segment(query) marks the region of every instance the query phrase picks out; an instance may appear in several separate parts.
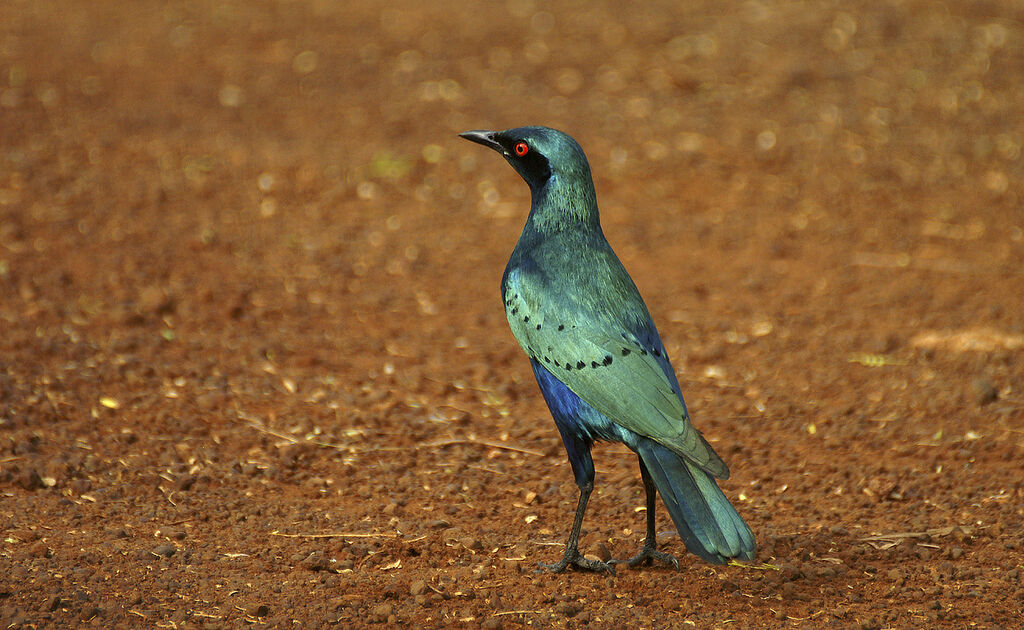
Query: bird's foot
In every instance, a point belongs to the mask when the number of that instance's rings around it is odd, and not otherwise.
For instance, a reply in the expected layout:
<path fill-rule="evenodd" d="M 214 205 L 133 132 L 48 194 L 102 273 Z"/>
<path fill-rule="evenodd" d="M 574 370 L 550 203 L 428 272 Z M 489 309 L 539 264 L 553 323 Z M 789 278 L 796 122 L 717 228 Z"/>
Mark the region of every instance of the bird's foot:
<path fill-rule="evenodd" d="M 565 555 L 559 562 L 552 564 L 538 563 L 539 567 L 536 572 L 560 573 L 570 566 L 582 570 L 598 572 L 607 572 L 613 575 L 617 575 L 612 562 L 604 562 L 597 560 L 593 560 L 586 558 L 580 554 L 578 550 L 574 549 L 567 551 Z"/>
<path fill-rule="evenodd" d="M 625 561 L 629 567 L 635 567 L 641 565 L 648 565 L 653 561 L 658 561 L 666 565 L 674 567 L 677 572 L 679 569 L 679 563 L 677 559 L 670 554 L 658 551 L 653 545 L 649 546 L 645 545 L 639 554 Z"/>

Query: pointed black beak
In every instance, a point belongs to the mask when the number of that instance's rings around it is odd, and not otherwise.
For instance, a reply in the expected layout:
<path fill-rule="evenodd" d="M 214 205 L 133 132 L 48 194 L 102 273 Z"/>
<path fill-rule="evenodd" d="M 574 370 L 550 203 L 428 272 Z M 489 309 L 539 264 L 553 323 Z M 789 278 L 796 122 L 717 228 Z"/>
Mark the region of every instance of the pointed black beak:
<path fill-rule="evenodd" d="M 504 154 L 505 150 L 501 144 L 496 141 L 494 137 L 498 132 L 481 130 L 474 130 L 460 133 L 459 136 L 476 143 L 486 146 Z"/>

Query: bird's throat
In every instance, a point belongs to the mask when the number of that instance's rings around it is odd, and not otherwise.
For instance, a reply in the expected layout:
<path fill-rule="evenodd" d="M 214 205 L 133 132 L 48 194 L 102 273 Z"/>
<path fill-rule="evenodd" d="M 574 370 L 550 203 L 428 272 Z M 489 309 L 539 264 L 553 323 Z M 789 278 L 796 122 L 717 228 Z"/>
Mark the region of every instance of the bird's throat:
<path fill-rule="evenodd" d="M 567 230 L 600 229 L 599 218 L 595 191 L 589 178 L 582 182 L 567 185 L 562 178 L 551 177 L 544 186 L 532 191 L 532 202 L 528 225 L 541 234 L 547 234 Z"/>

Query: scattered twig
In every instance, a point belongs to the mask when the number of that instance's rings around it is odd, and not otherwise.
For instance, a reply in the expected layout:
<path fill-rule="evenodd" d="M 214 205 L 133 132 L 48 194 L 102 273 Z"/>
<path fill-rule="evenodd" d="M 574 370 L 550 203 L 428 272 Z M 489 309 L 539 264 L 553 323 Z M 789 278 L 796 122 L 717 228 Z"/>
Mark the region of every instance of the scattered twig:
<path fill-rule="evenodd" d="M 417 445 L 416 449 L 440 447 L 459 444 L 475 444 L 500 449 L 508 450 L 543 457 L 543 453 L 530 449 L 522 448 L 488 440 L 461 438 L 456 438 L 452 439 L 444 440 L 423 444 Z"/>
<path fill-rule="evenodd" d="M 223 617 L 222 615 L 218 615 L 206 613 L 199 611 L 193 610 L 192 613 L 193 616 L 212 619 L 222 619 Z"/>
<path fill-rule="evenodd" d="M 890 355 L 866 353 L 854 353 L 849 355 L 848 362 L 854 363 L 858 363 L 867 367 L 882 367 L 890 365 L 895 365 L 900 366 L 909 364 L 906 360 L 896 358 Z"/>
<path fill-rule="evenodd" d="M 433 585 L 428 582 L 425 583 L 425 584 L 427 588 L 428 588 L 434 592 L 441 595 L 445 594 L 443 589 L 439 589 Z"/>
<path fill-rule="evenodd" d="M 934 536 L 946 536 L 951 534 L 958 529 L 965 534 L 971 534 L 974 530 L 973 526 L 950 526 L 948 527 L 936 528 L 918 532 L 903 532 L 874 535 L 859 539 L 866 542 L 875 541 L 885 541 L 902 540 L 910 538 L 920 538 Z"/>
<path fill-rule="evenodd" d="M 338 450 L 348 450 L 352 447 L 348 445 L 325 442 L 317 440 L 302 438 L 298 438 L 272 429 L 268 427 L 258 419 L 248 414 L 240 409 L 236 409 L 237 416 L 244 421 L 251 427 L 256 430 L 289 442 L 293 444 L 309 444 L 324 448 L 330 448 Z"/>
<path fill-rule="evenodd" d="M 55 402 L 53 393 L 49 391 L 44 391 L 44 394 L 49 404 L 51 409 L 55 415 L 60 415 L 58 407 L 58 402 L 60 401 Z"/>
<path fill-rule="evenodd" d="M 346 538 L 400 538 L 400 533 L 347 533 L 343 532 L 318 534 L 312 533 L 282 533 L 276 530 L 269 533 L 273 536 L 292 538 L 308 538 L 312 539 L 345 537 Z"/>
<path fill-rule="evenodd" d="M 513 615 L 522 614 L 542 614 L 544 611 L 532 610 L 513 610 L 511 611 L 504 611 L 493 613 L 492 617 L 493 616 Z"/>
<path fill-rule="evenodd" d="M 499 475 L 505 475 L 508 473 L 483 466 L 474 465 L 466 466 L 472 469 L 479 470 Z"/>
<path fill-rule="evenodd" d="M 293 444 L 308 444 L 320 447 L 346 451 L 359 450 L 349 445 L 332 443 L 304 438 L 298 438 L 275 430 L 268 427 L 258 419 L 237 408 L 236 412 L 239 418 L 251 427 L 256 430 L 289 442 Z M 543 457 L 543 453 L 534 450 L 487 440 L 463 438 L 454 438 L 423 444 L 417 444 L 414 449 L 434 448 L 460 444 L 473 444 Z M 375 447 L 374 451 L 396 451 L 409 450 L 404 447 L 385 447 Z"/>
<path fill-rule="evenodd" d="M 162 486 L 157 486 L 158 489 L 164 497 L 172 506 L 177 507 L 177 504 L 172 500 L 171 495 L 174 493 L 167 490 Z M 92 500 L 95 502 L 95 499 Z"/>
<path fill-rule="evenodd" d="M 734 559 L 730 559 L 727 565 L 753 570 L 768 570 L 781 571 L 779 566 L 767 563 L 749 564 L 740 562 Z"/>

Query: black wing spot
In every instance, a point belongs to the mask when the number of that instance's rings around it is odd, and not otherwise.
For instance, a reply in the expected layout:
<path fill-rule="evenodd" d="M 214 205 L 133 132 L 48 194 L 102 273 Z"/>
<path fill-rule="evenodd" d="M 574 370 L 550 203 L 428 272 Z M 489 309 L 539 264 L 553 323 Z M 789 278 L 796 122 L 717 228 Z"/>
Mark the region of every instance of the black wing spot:
<path fill-rule="evenodd" d="M 545 362 L 550 364 L 551 362 L 550 358 L 547 356 L 545 356 L 544 359 Z"/>
<path fill-rule="evenodd" d="M 652 353 L 655 357 L 659 357 L 660 359 L 661 353 L 658 348 L 654 348 L 652 351 Z"/>
<path fill-rule="evenodd" d="M 562 324 L 558 326 L 558 331 L 564 331 L 565 327 L 564 324 Z"/>
<path fill-rule="evenodd" d="M 523 323 L 528 323 L 530 318 L 528 317 L 530 316 L 525 316 L 523 321 L 525 322 Z"/>
<path fill-rule="evenodd" d="M 586 363 L 583 361 L 578 361 L 576 365 L 577 370 L 578 369 L 583 369 L 585 366 L 586 368 Z"/>
<path fill-rule="evenodd" d="M 641 349 L 640 351 L 643 356 L 646 356 L 648 354 L 646 350 L 645 349 Z"/>
<path fill-rule="evenodd" d="M 542 327 L 541 324 L 537 324 L 536 326 L 536 330 L 541 330 Z"/>
<path fill-rule="evenodd" d="M 603 358 L 602 364 L 605 366 L 612 364 L 613 360 L 612 356 L 610 355 L 605 355 L 604 360 Z"/>
<path fill-rule="evenodd" d="M 630 354 L 631 350 L 627 348 L 622 348 L 622 349 L 621 353 L 623 357 L 627 356 Z"/>
<path fill-rule="evenodd" d="M 517 315 L 518 311 L 518 307 L 512 309 L 512 315 Z"/>
<path fill-rule="evenodd" d="M 592 361 L 591 363 L 591 367 L 594 368 L 600 367 L 599 366 L 599 365 L 596 361 Z"/>
<path fill-rule="evenodd" d="M 565 365 L 565 369 L 568 371 L 570 371 L 572 369 L 572 365 L 571 364 L 567 362 Z"/>

